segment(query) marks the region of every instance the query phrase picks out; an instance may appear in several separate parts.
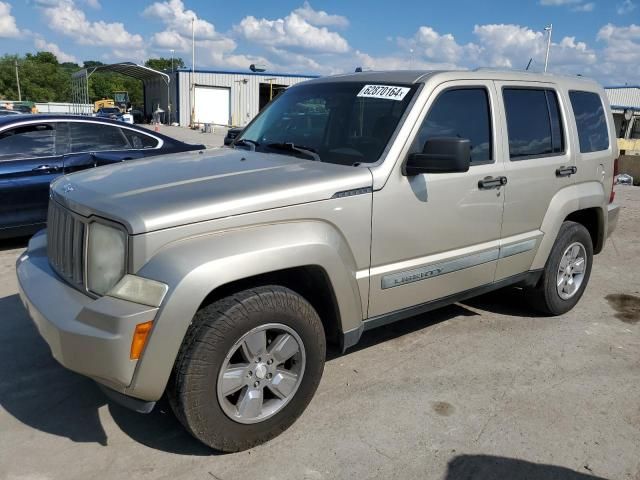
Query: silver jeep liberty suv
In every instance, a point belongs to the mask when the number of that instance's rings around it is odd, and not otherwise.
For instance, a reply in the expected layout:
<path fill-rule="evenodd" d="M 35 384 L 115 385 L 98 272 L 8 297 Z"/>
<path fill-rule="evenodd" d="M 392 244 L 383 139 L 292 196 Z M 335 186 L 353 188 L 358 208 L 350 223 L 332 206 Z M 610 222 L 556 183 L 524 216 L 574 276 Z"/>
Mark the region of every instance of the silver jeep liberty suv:
<path fill-rule="evenodd" d="M 16 265 L 23 303 L 56 359 L 67 368 L 94 379 L 111 398 L 138 411 L 149 412 L 165 391 L 178 418 L 195 437 L 216 450 L 235 451 L 249 448 L 281 433 L 301 415 L 313 396 L 323 371 L 327 341 L 344 350 L 357 343 L 362 332 L 494 289 L 515 285 L 527 290 L 534 306 L 547 315 L 560 315 L 574 307 L 586 288 L 594 258 L 617 223 L 618 208 L 613 202 L 614 161 L 618 156 L 612 115 L 601 86 L 585 79 L 536 74 L 482 70 L 466 72 L 366 72 L 311 80 L 287 89 L 255 118 L 229 148 L 178 154 L 99 168 L 63 177 L 52 185 L 47 230 L 35 235 Z"/>

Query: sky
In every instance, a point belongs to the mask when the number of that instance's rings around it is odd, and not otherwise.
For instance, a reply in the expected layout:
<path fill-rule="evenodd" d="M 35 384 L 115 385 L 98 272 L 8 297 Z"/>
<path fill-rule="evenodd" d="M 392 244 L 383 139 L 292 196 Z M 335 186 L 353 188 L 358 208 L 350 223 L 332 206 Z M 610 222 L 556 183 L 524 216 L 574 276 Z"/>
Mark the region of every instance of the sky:
<path fill-rule="evenodd" d="M 640 0 L 404 0 L 400 1 L 312 0 L 243 1 L 184 0 L 0 0 L 0 53 L 20 54 L 44 50 L 54 52 L 60 61 L 98 60 L 107 63 L 126 61 L 141 62 L 150 57 L 171 57 L 171 49 L 191 67 L 191 20 L 195 19 L 196 67 L 245 71 L 251 63 L 264 66 L 271 72 L 330 74 L 353 71 L 357 66 L 366 69 L 453 69 L 487 67 L 524 69 L 531 58 L 531 71 L 543 70 L 546 47 L 545 25 L 553 24 L 549 71 L 591 77 L 606 85 L 640 84 Z"/>

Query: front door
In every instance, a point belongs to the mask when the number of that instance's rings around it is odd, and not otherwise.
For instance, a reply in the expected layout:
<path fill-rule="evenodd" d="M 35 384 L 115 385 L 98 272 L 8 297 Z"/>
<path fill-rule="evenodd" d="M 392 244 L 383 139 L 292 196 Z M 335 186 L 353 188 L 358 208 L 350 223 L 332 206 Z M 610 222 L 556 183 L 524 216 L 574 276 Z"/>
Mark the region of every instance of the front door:
<path fill-rule="evenodd" d="M 492 81 L 457 81 L 445 83 L 435 89 L 426 104 L 420 120 L 412 133 L 409 153 L 422 151 L 425 141 L 435 137 L 456 137 L 469 139 L 472 145 L 470 171 L 463 173 L 426 174 L 408 177 L 401 174 L 401 158 L 383 188 L 373 194 L 371 267 L 370 272 L 370 300 L 368 316 L 372 318 L 478 287 L 493 282 L 498 257 L 503 203 L 503 187 L 499 184 L 504 174 L 502 143 L 496 142 L 499 125 L 496 92 Z"/>
<path fill-rule="evenodd" d="M 49 185 L 53 179 L 62 174 L 62 156 L 56 145 L 56 122 L 43 122 L 25 124 L 8 128 L 0 133 L 0 229 L 35 226 L 46 223 L 49 194 Z"/>
<path fill-rule="evenodd" d="M 508 153 L 508 160 L 505 164 L 505 175 L 508 180 L 505 190 L 505 199 L 502 232 L 502 244 L 501 257 L 496 274 L 497 281 L 529 270 L 543 236 L 541 229 L 544 217 L 550 207 L 552 199 L 558 191 L 573 184 L 577 175 L 573 152 L 574 146 L 568 141 L 568 98 L 552 84 L 536 82 L 495 82 L 506 115 L 504 126 L 506 134 L 503 138 L 504 148 Z"/>

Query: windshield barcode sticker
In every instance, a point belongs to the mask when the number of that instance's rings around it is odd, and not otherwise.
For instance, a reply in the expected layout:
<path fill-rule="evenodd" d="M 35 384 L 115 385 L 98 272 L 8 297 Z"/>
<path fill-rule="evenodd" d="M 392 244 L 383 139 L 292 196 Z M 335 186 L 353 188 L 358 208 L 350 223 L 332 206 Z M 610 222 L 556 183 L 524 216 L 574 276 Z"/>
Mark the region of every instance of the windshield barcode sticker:
<path fill-rule="evenodd" d="M 379 98 L 400 101 L 402 101 L 411 88 L 405 87 L 383 85 L 365 85 L 357 95 L 359 97 Z"/>

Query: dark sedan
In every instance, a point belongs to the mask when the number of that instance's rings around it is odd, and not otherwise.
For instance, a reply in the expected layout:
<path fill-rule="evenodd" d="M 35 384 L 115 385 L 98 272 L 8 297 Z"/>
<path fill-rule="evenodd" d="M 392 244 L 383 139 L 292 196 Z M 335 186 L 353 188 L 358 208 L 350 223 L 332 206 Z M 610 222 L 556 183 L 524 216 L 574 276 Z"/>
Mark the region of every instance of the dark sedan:
<path fill-rule="evenodd" d="M 150 156 L 204 149 L 204 145 L 187 144 L 158 133 L 121 122 L 89 117 L 33 114 L 0 116 L 0 239 L 30 234 L 45 226 L 50 182 L 61 175 L 81 170 Z"/>

